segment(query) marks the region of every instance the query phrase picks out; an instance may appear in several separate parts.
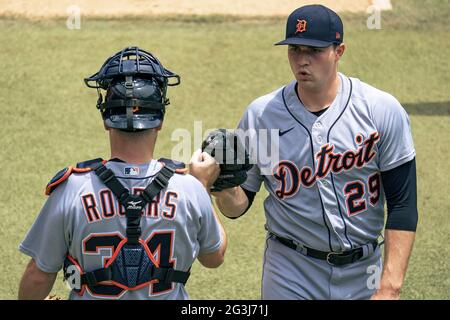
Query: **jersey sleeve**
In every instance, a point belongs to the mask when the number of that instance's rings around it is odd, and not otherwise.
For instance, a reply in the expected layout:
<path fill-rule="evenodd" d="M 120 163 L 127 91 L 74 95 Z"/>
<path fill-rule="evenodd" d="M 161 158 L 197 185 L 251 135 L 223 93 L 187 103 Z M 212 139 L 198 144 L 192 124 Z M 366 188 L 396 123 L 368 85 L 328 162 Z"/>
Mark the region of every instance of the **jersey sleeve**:
<path fill-rule="evenodd" d="M 247 179 L 241 186 L 247 190 L 255 193 L 259 191 L 263 180 L 260 169 L 258 165 L 257 158 L 258 160 L 257 154 L 258 150 L 257 149 L 258 144 L 257 141 L 257 117 L 255 113 L 251 108 L 251 104 L 244 114 L 239 123 L 236 131 L 242 143 L 245 147 L 249 155 L 252 164 L 254 164 L 252 168 L 247 172 Z"/>
<path fill-rule="evenodd" d="M 63 197 L 65 188 L 59 187 L 48 198 L 36 219 L 22 242 L 19 246 L 20 251 L 34 259 L 39 269 L 48 273 L 54 273 L 59 271 L 62 267 L 68 248 L 65 234 L 64 221 L 64 201 Z"/>
<path fill-rule="evenodd" d="M 385 171 L 390 170 L 412 160 L 415 156 L 415 152 L 409 118 L 405 110 L 395 98 L 387 93 L 383 93 L 377 100 L 372 110 L 375 124 L 380 135 L 380 142 L 378 143 L 379 153 L 379 167 L 381 171 Z"/>
<path fill-rule="evenodd" d="M 415 232 L 417 227 L 418 220 L 417 197 L 416 167 L 415 163 L 415 159 L 414 159 L 391 170 L 380 173 L 386 198 L 388 215 L 386 223 L 385 229 L 390 229 L 411 231 Z"/>
<path fill-rule="evenodd" d="M 200 183 L 198 183 L 197 200 L 197 204 L 200 216 L 200 227 L 198 235 L 198 239 L 200 246 L 200 253 L 211 253 L 217 251 L 220 247 L 222 243 L 221 232 L 219 222 L 215 216 L 213 207 L 209 195 Z"/>

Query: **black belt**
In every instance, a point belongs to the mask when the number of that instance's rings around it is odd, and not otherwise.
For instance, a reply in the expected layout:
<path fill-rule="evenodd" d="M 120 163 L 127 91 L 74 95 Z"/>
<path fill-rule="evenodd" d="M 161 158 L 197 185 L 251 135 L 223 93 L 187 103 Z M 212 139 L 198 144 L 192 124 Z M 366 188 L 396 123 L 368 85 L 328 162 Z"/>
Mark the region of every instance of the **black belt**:
<path fill-rule="evenodd" d="M 292 240 L 277 236 L 277 235 L 272 234 L 279 242 L 288 247 L 297 251 L 299 251 L 310 257 L 318 259 L 327 261 L 330 265 L 335 266 L 342 266 L 348 264 L 353 263 L 359 260 L 364 257 L 363 247 L 359 247 L 351 250 L 340 252 L 327 252 L 321 251 L 303 246 L 297 244 Z M 369 242 L 373 247 L 373 252 L 377 247 L 379 242 L 375 241 Z"/>

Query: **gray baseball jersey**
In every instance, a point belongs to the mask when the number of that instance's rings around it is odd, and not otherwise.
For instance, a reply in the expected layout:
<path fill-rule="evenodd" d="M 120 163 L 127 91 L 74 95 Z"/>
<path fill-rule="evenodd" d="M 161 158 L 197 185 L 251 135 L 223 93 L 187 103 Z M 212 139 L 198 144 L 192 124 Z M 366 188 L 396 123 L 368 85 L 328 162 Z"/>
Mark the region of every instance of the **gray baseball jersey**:
<path fill-rule="evenodd" d="M 398 101 L 392 96 L 358 80 L 339 73 L 340 85 L 337 96 L 329 108 L 319 116 L 314 115 L 303 106 L 296 93 L 296 81 L 258 99 L 251 103 L 238 125 L 239 129 L 255 131 L 256 140 L 263 130 L 271 137 L 267 140 L 278 141 L 277 162 L 270 164 L 270 169 L 261 159 L 261 142 L 250 139 L 250 153 L 256 164 L 248 173 L 248 180 L 241 186 L 256 193 L 263 182 L 269 194 L 264 203 L 268 230 L 280 236 L 291 239 L 302 245 L 322 251 L 344 251 L 361 246 L 378 238 L 384 226 L 384 195 L 380 172 L 392 169 L 413 159 L 415 154 L 408 116 Z"/>
<path fill-rule="evenodd" d="M 35 259 L 37 266 L 43 271 L 51 273 L 57 272 L 61 269 L 67 252 L 77 260 L 86 272 L 104 267 L 107 259 L 113 255 L 114 250 L 122 239 L 126 237 L 126 221 L 124 210 L 112 193 L 92 171 L 86 173 L 74 173 L 51 193 L 39 215 L 18 249 Z M 190 175 L 175 174 L 170 180 L 167 188 L 161 191 L 154 201 L 147 205 L 141 219 L 142 239 L 146 242 L 158 262 L 172 265 L 174 269 L 187 272 L 200 253 L 210 253 L 218 250 L 221 244 L 221 236 L 219 224 L 214 215 L 209 195 L 199 181 Z M 188 295 L 183 285 L 178 283 L 166 284 L 156 283 L 134 291 L 112 290 L 101 285 L 94 290 L 88 288 L 81 297 L 71 291 L 70 299 L 93 299 L 97 298 L 116 299 L 189 299 Z M 161 168 L 162 164 L 154 160 L 146 164 L 134 165 L 112 161 L 105 163 L 115 174 L 123 185 L 133 192 L 138 193 L 146 187 Z"/>

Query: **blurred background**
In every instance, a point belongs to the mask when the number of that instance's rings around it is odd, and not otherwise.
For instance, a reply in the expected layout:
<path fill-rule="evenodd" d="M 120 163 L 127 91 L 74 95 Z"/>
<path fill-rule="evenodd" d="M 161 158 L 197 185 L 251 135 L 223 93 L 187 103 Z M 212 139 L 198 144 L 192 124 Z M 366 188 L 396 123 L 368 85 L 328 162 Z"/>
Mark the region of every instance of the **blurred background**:
<path fill-rule="evenodd" d="M 419 222 L 416 241 L 402 295 L 402 299 L 450 299 L 450 219 L 449 175 L 450 169 L 450 49 L 449 0 L 337 1 L 178 0 L 120 1 L 0 1 L 0 233 L 1 252 L 0 263 L 0 299 L 16 299 L 19 281 L 28 259 L 16 249 L 45 201 L 44 188 L 57 171 L 80 161 L 100 157 L 109 159 L 109 143 L 96 104 L 96 92 L 84 86 L 83 78 L 96 72 L 107 57 L 127 46 L 136 45 L 155 54 L 165 66 L 181 76 L 181 86 L 169 88 L 168 95 L 171 101 L 157 145 L 156 157 L 170 157 L 173 149 L 179 142 L 171 136 L 177 128 L 194 132 L 194 123 L 200 121 L 202 130 L 219 127 L 234 128 L 248 104 L 254 99 L 278 88 L 292 79 L 285 48 L 272 46 L 284 37 L 286 18 L 293 9 L 308 3 L 323 3 L 338 11 L 343 18 L 347 48 L 339 70 L 349 76 L 356 77 L 397 97 L 409 114 L 417 153 Z M 192 299 L 259 299 L 265 233 L 262 202 L 267 193 L 260 191 L 249 213 L 237 220 L 222 218 L 229 235 L 229 247 L 224 265 L 214 271 L 195 263 L 187 287 Z M 69 292 L 59 277 L 52 292 L 66 297 Z"/>

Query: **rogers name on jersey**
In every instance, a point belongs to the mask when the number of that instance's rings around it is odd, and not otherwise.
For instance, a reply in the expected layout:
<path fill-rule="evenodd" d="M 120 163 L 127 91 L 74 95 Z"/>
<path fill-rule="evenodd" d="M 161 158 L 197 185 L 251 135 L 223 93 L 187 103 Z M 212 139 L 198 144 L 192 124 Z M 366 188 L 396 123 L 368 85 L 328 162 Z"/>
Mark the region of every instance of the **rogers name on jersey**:
<path fill-rule="evenodd" d="M 81 199 L 86 217 L 89 223 L 100 221 L 104 219 L 109 219 L 118 216 L 125 217 L 125 207 L 119 203 L 112 193 L 110 189 L 101 189 L 95 197 L 93 193 L 89 193 L 81 195 Z M 168 192 L 158 194 L 152 202 L 146 205 L 142 213 L 146 218 L 173 220 L 176 215 L 179 193 L 174 191 L 166 191 Z M 133 194 L 137 195 L 143 192 L 143 188 L 133 188 Z"/>

